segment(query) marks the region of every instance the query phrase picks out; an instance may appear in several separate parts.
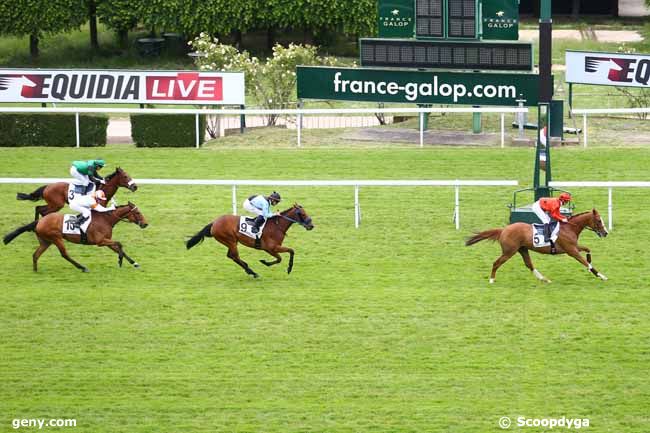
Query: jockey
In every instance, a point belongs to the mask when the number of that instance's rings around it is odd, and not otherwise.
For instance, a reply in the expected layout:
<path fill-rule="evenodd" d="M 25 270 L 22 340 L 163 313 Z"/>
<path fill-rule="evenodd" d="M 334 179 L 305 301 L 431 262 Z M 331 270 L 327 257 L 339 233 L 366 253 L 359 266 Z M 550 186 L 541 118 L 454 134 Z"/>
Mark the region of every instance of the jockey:
<path fill-rule="evenodd" d="M 275 213 L 271 212 L 271 206 L 275 206 L 280 203 L 281 199 L 280 194 L 274 191 L 269 196 L 257 195 L 253 195 L 244 201 L 243 206 L 246 210 L 258 216 L 254 220 L 254 226 L 250 229 L 254 233 L 258 233 L 260 227 L 264 224 L 265 219 L 279 214 L 279 212 Z"/>
<path fill-rule="evenodd" d="M 532 205 L 532 209 L 533 211 L 544 225 L 544 242 L 551 242 L 551 249 L 555 248 L 550 238 L 551 236 L 551 231 L 550 224 L 553 219 L 565 223 L 569 220 L 560 213 L 561 206 L 571 201 L 571 195 L 566 192 L 562 192 L 558 198 L 546 197 L 541 198 Z"/>
<path fill-rule="evenodd" d="M 75 193 L 85 195 L 90 190 L 94 189 L 94 183 L 104 183 L 103 178 L 98 174 L 98 170 L 105 166 L 105 162 L 102 158 L 97 160 L 79 161 L 73 161 L 73 162 L 70 168 L 70 174 L 73 178 L 72 184 L 75 184 Z"/>
<path fill-rule="evenodd" d="M 73 210 L 82 214 L 77 216 L 75 224 L 80 231 L 81 239 L 82 243 L 86 243 L 86 232 L 91 220 L 91 210 L 99 212 L 107 212 L 115 209 L 114 203 L 110 207 L 105 207 L 99 203 L 101 201 L 105 203 L 106 201 L 106 196 L 103 190 L 96 190 L 87 195 L 75 195 L 75 199 L 69 202 L 69 207 Z"/>

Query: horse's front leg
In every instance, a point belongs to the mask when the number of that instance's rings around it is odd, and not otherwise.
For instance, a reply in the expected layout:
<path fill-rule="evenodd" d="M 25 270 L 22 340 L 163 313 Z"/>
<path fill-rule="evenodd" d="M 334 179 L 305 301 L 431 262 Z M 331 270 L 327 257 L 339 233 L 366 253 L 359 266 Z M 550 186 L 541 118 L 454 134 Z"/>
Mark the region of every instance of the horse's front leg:
<path fill-rule="evenodd" d="M 586 259 L 588 263 L 591 263 L 592 261 L 591 251 L 589 248 L 582 246 L 578 245 L 578 249 L 579 251 L 583 251 L 587 253 L 586 255 Z"/>
<path fill-rule="evenodd" d="M 119 267 L 122 267 L 123 259 L 126 258 L 128 262 L 136 268 L 141 266 L 131 258 L 123 251 L 123 247 L 121 243 L 117 241 L 105 240 L 97 244 L 99 246 L 105 246 L 115 251 L 118 255 L 118 263 Z"/>
<path fill-rule="evenodd" d="M 293 266 L 294 262 L 294 254 L 295 254 L 293 249 L 286 247 L 279 245 L 281 246 L 277 246 L 274 250 L 275 255 L 273 254 L 274 256 L 280 253 L 289 253 L 290 256 L 289 263 L 287 270 L 287 272 L 289 275 L 292 271 Z M 277 257 L 279 258 L 279 254 Z"/>
<path fill-rule="evenodd" d="M 579 247 L 576 246 L 575 248 L 567 250 L 567 254 L 574 258 L 581 263 L 593 274 L 597 277 L 604 281 L 609 279 L 603 274 L 599 272 L 593 267 L 591 263 L 584 259 L 580 254 Z"/>

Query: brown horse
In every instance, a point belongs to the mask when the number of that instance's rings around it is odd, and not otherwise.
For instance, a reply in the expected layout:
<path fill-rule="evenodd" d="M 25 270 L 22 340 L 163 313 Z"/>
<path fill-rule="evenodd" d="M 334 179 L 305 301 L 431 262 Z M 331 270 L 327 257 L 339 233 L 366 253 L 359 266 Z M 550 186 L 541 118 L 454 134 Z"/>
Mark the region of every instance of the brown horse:
<path fill-rule="evenodd" d="M 114 210 L 107 212 L 93 212 L 92 220 L 87 231 L 87 244 L 107 247 L 118 253 L 118 263 L 121 268 L 124 257 L 135 267 L 139 269 L 139 265 L 124 252 L 121 242 L 111 240 L 113 227 L 120 221 L 125 220 L 137 224 L 144 229 L 148 224 L 145 218 L 134 204 L 129 202 L 128 205 L 119 206 Z M 4 243 L 7 244 L 20 234 L 29 231 L 34 231 L 40 244 L 33 256 L 33 270 L 37 272 L 37 263 L 40 256 L 52 243 L 58 248 L 62 257 L 84 272 L 88 272 L 87 268 L 74 260 L 69 256 L 63 242 L 64 239 L 74 243 L 80 243 L 80 235 L 74 234 L 62 234 L 63 214 L 53 213 L 19 228 L 4 237 Z"/>
<path fill-rule="evenodd" d="M 521 223 L 513 223 L 502 229 L 493 229 L 478 233 L 466 241 L 466 245 L 469 246 L 486 239 L 499 241 L 503 254 L 494 262 L 489 283 L 494 282 L 497 269 L 517 252 L 521 254 L 525 264 L 539 280 L 550 283 L 551 281 L 542 275 L 533 265 L 529 254 L 529 250 L 544 254 L 551 254 L 551 246 L 537 248 L 533 247 L 531 224 Z M 557 254 L 565 253 L 574 258 L 582 264 L 592 273 L 603 280 L 607 280 L 606 276 L 598 272 L 591 264 L 591 250 L 578 244 L 578 239 L 584 228 L 594 231 L 600 237 L 606 237 L 608 233 L 598 212 L 594 209 L 590 211 L 571 216 L 568 223 L 560 223 L 561 225 L 557 241 L 555 242 Z M 580 251 L 587 252 L 587 260 L 581 256 Z"/>
<path fill-rule="evenodd" d="M 244 269 L 246 273 L 256 278 L 260 276 L 252 270 L 247 263 L 240 259 L 237 246 L 238 242 L 250 248 L 258 248 L 265 251 L 277 260 L 273 261 L 259 260 L 263 265 L 270 266 L 278 264 L 282 261 L 280 253 L 289 253 L 290 257 L 287 273 L 291 273 L 294 261 L 294 250 L 290 248 L 281 246 L 287 231 L 295 222 L 311 231 L 314 227 L 311 219 L 300 205 L 294 204 L 292 208 L 281 212 L 279 216 L 275 216 L 268 219 L 261 237 L 260 246 L 256 247 L 255 240 L 238 232 L 240 217 L 235 215 L 227 215 L 221 216 L 206 226 L 199 232 L 186 242 L 187 250 L 201 242 L 207 236 L 213 237 L 228 248 L 227 257 L 231 259 Z"/>
<path fill-rule="evenodd" d="M 48 203 L 45 205 L 35 207 L 35 220 L 38 220 L 39 216 L 44 216 L 50 213 L 56 212 L 63 208 L 65 204 L 69 202 L 68 192 L 69 182 L 58 182 L 51 184 L 42 186 L 31 193 L 17 193 L 17 200 L 24 200 L 37 201 L 43 199 Z M 131 177 L 125 171 L 118 167 L 114 172 L 105 178 L 105 183 L 99 187 L 106 195 L 108 201 L 115 195 L 118 187 L 124 187 L 135 193 L 138 187 Z"/>

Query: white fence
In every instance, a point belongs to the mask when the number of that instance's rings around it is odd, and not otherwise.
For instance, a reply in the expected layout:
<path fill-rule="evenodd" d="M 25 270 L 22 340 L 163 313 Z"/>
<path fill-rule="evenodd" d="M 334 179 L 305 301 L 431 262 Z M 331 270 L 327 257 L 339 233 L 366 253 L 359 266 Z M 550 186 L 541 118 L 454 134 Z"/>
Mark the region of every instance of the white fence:
<path fill-rule="evenodd" d="M 612 201 L 613 188 L 650 188 L 650 182 L 646 181 L 552 181 L 548 184 L 552 187 L 561 188 L 583 187 L 590 188 L 608 188 L 608 229 L 612 231 L 613 225 L 613 199 Z"/>
<path fill-rule="evenodd" d="M 507 186 L 517 186 L 518 182 L 514 180 L 213 180 L 191 179 L 138 179 L 137 184 L 170 185 L 197 185 L 228 186 L 232 187 L 232 208 L 233 214 L 237 214 L 237 186 L 260 186 L 273 187 L 284 186 L 303 187 L 307 186 L 314 187 L 354 187 L 354 215 L 355 227 L 358 228 L 361 222 L 361 209 L 359 197 L 360 187 L 454 187 L 455 194 L 454 207 L 454 218 L 456 229 L 460 229 L 460 186 L 484 187 Z M 47 178 L 0 178 L 0 184 L 45 184 L 57 182 L 67 182 L 71 179 Z"/>
<path fill-rule="evenodd" d="M 0 107 L 0 112 L 11 113 L 68 113 L 75 114 L 76 142 L 76 147 L 80 147 L 79 122 L 79 113 L 108 114 L 188 114 L 195 115 L 195 145 L 197 149 L 200 144 L 199 115 L 291 115 L 296 116 L 297 146 L 300 147 L 303 127 L 303 116 L 308 115 L 377 114 L 411 114 L 418 113 L 420 118 L 419 145 L 424 147 L 424 113 L 501 113 L 500 125 L 501 135 L 501 147 L 505 147 L 505 113 L 527 113 L 529 108 L 523 107 L 451 107 L 411 108 L 386 108 L 326 109 L 291 109 L 277 110 L 255 109 L 163 109 L 103 108 L 88 108 L 76 107 L 54 108 L 30 107 Z"/>
<path fill-rule="evenodd" d="M 647 107 L 643 108 L 622 108 L 614 109 L 616 108 L 600 109 L 574 109 L 571 111 L 572 115 L 583 115 L 583 147 L 587 147 L 588 143 L 587 116 L 591 114 L 593 115 L 598 114 L 635 114 L 650 113 L 650 108 Z"/>

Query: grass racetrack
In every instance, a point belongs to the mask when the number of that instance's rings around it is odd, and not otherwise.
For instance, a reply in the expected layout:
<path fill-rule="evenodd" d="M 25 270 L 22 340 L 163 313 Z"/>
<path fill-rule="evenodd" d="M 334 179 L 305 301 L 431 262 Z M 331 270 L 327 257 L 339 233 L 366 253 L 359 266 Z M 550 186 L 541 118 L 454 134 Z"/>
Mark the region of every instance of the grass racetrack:
<path fill-rule="evenodd" d="M 361 188 L 362 221 L 360 229 L 354 229 L 352 188 L 281 188 L 283 209 L 298 201 L 314 219 L 315 231 L 292 227 L 285 244 L 297 250 L 293 274 L 286 275 L 286 262 L 269 269 L 257 262 L 265 253 L 241 248 L 241 255 L 262 277 L 255 281 L 227 258 L 225 248 L 211 239 L 187 252 L 182 242 L 217 216 L 231 211 L 230 188 L 141 185 L 137 193 L 118 192 L 118 202 L 136 202 L 151 224 L 146 230 L 121 222 L 113 234 L 143 269 L 117 268 L 117 256 L 108 249 L 67 244 L 70 254 L 92 271 L 84 275 L 61 258 L 53 246 L 41 258 L 38 274 L 31 271 L 31 255 L 38 243 L 30 232 L 3 248 L 0 264 L 0 431 L 10 431 L 13 418 L 75 418 L 78 432 L 453 432 L 499 432 L 498 418 L 589 418 L 591 433 L 640 433 L 650 425 L 650 294 L 649 289 L 650 190 L 614 189 L 614 230 L 604 241 L 585 230 L 581 243 L 592 248 L 595 266 L 610 278 L 606 283 L 595 278 L 571 258 L 532 255 L 533 263 L 554 282 L 548 286 L 537 281 L 517 255 L 500 269 L 495 285 L 487 285 L 491 265 L 499 254 L 499 247 L 486 241 L 468 249 L 462 242 L 473 231 L 503 226 L 514 188 L 461 188 L 461 231 L 452 224 L 453 188 Z M 252 149 L 154 150 L 111 147 L 99 150 L 25 148 L 0 150 L 0 177 L 66 177 L 70 161 L 100 155 L 110 163 L 103 175 L 119 165 L 137 178 L 282 179 L 517 179 L 524 188 L 532 183 L 533 149 L 402 148 L 352 149 Z M 552 154 L 555 180 L 649 180 L 650 149 L 601 147 L 593 149 L 560 148 Z M 15 192 L 30 192 L 40 185 L 0 185 L 1 235 L 31 220 L 34 203 L 15 201 Z M 572 189 L 578 212 L 596 207 L 606 219 L 606 189 Z M 239 203 L 250 194 L 267 189 L 238 188 Z M 513 426 L 510 431 L 543 431 Z"/>

